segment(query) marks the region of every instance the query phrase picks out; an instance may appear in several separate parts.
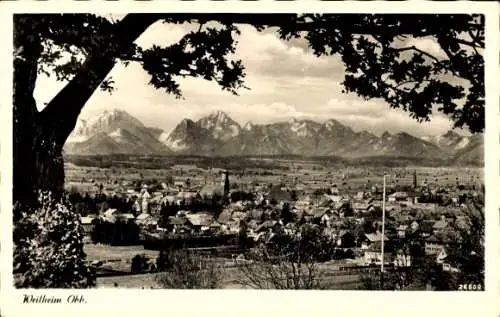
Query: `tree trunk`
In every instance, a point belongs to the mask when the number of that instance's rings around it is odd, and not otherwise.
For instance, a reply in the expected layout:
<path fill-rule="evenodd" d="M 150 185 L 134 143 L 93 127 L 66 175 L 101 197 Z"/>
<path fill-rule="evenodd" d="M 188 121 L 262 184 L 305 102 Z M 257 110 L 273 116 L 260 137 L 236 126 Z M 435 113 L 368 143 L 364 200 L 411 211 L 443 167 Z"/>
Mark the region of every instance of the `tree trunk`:
<path fill-rule="evenodd" d="M 39 179 L 36 167 L 37 156 L 34 150 L 35 136 L 38 130 L 36 120 L 37 109 L 35 100 L 33 96 L 37 75 L 37 69 L 38 61 L 42 48 L 41 43 L 39 38 L 30 33 L 30 27 L 36 28 L 34 20 L 24 16 L 15 16 L 14 27 L 15 27 L 14 38 L 14 43 L 15 51 L 14 53 L 13 94 L 13 198 L 14 202 L 22 202 L 30 205 L 36 202 L 36 193 L 35 189 Z"/>
<path fill-rule="evenodd" d="M 55 131 L 50 129 L 45 122 L 38 120 L 37 113 L 31 111 L 34 104 L 34 98 L 28 94 L 30 93 L 15 87 L 14 116 L 14 129 L 13 174 L 13 196 L 14 202 L 21 201 L 29 205 L 36 204 L 38 189 L 52 191 L 55 195 L 62 194 L 64 178 L 64 171 L 62 161 L 62 146 L 57 143 L 56 135 Z M 16 79 L 26 74 L 17 74 Z"/>

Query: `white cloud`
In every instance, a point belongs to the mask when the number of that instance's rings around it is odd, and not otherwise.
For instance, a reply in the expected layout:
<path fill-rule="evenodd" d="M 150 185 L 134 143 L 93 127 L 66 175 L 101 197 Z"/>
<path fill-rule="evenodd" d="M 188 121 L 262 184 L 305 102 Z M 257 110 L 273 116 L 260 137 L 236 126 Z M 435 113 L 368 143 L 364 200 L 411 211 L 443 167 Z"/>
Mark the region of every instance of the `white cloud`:
<path fill-rule="evenodd" d="M 336 114 L 345 116 L 362 114 L 363 116 L 380 117 L 380 113 L 387 112 L 388 105 L 384 102 L 380 100 L 374 100 L 366 101 L 362 99 L 358 98 L 352 98 L 352 96 L 346 96 L 342 96 L 331 98 L 328 102 L 326 107 Z"/>
<path fill-rule="evenodd" d="M 150 48 L 154 45 L 159 45 L 157 46 L 164 47 L 169 46 L 177 42 L 185 35 L 196 28 L 196 26 L 192 24 L 168 24 L 158 21 L 152 25 L 137 39 L 135 43 L 145 49 Z"/>
<path fill-rule="evenodd" d="M 279 39 L 276 33 L 264 32 L 258 32 L 253 28 L 249 26 L 240 26 L 242 33 L 239 39 L 239 43 L 237 51 L 237 56 L 242 59 L 249 70 L 264 74 L 272 76 L 281 77 L 285 76 L 298 77 L 307 76 L 311 77 L 338 78 L 343 75 L 344 68 L 338 57 L 316 57 L 308 50 L 303 46 L 286 45 L 287 43 Z"/>
<path fill-rule="evenodd" d="M 412 37 L 407 40 L 401 43 L 401 46 L 406 47 L 415 46 L 416 48 L 428 53 L 439 59 L 447 59 L 447 55 L 441 48 L 437 41 L 434 37 L 424 37 L 414 38 Z"/>
<path fill-rule="evenodd" d="M 270 104 L 255 104 L 249 105 L 233 104 L 228 107 L 228 111 L 233 115 L 235 120 L 242 122 L 250 121 L 260 123 L 268 123 L 285 120 L 294 117 L 308 117 L 315 114 L 299 111 L 295 106 L 281 102 L 275 102 Z"/>

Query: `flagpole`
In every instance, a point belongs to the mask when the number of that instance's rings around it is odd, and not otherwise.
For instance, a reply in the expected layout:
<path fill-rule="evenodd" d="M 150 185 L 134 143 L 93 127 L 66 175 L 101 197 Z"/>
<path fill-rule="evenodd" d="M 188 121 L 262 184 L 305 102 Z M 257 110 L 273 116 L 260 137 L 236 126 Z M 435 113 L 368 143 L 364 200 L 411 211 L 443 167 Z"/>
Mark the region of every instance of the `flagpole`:
<path fill-rule="evenodd" d="M 382 227 L 381 248 L 381 289 L 383 289 L 383 285 L 384 283 L 383 279 L 384 269 L 384 251 L 385 223 L 385 210 L 386 190 L 386 176 L 384 172 L 383 181 L 383 190 L 382 211 Z"/>

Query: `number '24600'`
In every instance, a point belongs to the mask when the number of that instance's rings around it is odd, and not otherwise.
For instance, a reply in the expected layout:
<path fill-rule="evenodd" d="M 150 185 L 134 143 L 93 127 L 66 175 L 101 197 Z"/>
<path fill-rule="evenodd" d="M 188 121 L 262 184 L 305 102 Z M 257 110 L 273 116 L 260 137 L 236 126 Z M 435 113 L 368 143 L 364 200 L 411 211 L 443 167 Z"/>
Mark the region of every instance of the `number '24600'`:
<path fill-rule="evenodd" d="M 480 284 L 461 284 L 458 286 L 458 290 L 461 291 L 481 291 L 483 290 L 483 286 Z"/>

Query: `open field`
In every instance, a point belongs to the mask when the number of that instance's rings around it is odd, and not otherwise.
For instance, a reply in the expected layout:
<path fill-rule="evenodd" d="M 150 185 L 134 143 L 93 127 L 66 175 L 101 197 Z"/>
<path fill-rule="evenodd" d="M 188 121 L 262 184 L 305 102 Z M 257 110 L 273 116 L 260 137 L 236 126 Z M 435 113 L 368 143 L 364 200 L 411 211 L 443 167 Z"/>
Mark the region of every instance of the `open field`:
<path fill-rule="evenodd" d="M 115 283 L 121 288 L 149 289 L 157 287 L 155 280 L 156 276 L 162 273 L 144 273 L 146 274 L 129 275 L 105 277 L 99 277 L 97 280 L 97 288 L 114 288 Z M 355 290 L 360 284 L 359 279 L 359 275 L 355 274 L 345 274 L 347 275 L 326 276 L 321 280 L 325 283 L 328 283 L 329 289 L 336 290 Z M 245 287 L 238 282 L 240 275 L 237 268 L 231 267 L 225 269 L 222 289 L 244 289 Z"/>
<path fill-rule="evenodd" d="M 275 160 L 275 168 L 265 168 L 259 167 L 266 159 L 260 161 L 253 158 L 256 162 L 254 166 L 230 169 L 231 184 L 235 188 L 245 188 L 250 185 L 269 184 L 301 185 L 311 190 L 328 187 L 337 186 L 341 191 L 346 192 L 361 190 L 367 186 L 382 185 L 382 176 L 386 172 L 388 186 L 395 185 L 408 186 L 413 184 L 413 172 L 417 172 L 417 181 L 419 186 L 425 183 L 443 186 L 454 186 L 458 183 L 464 185 L 480 185 L 484 183 L 484 167 L 426 167 L 411 165 L 401 167 L 335 166 L 322 162 L 298 160 Z M 106 168 L 78 166 L 69 162 L 66 166 L 66 182 L 68 188 L 73 188 L 81 192 L 96 192 L 102 183 L 105 191 L 114 191 L 122 187 L 124 183 L 156 181 L 165 182 L 169 179 L 178 182 L 183 182 L 189 179 L 193 186 L 201 186 L 207 182 L 220 182 L 220 174 L 196 165 L 175 165 L 152 169 L 136 167 L 111 166 Z M 226 168 L 226 165 L 213 165 L 218 168 Z"/>
<path fill-rule="evenodd" d="M 157 273 L 148 273 L 146 274 L 129 275 L 106 277 L 98 277 L 97 282 L 97 288 L 113 288 L 115 283 L 121 288 L 133 288 L 138 289 L 142 288 L 149 289 L 157 284 L 153 281 Z"/>
<path fill-rule="evenodd" d="M 134 288 L 138 289 L 143 288 L 147 289 L 156 288 L 155 277 L 160 273 L 149 273 L 129 275 L 124 273 L 130 272 L 130 262 L 133 257 L 138 254 L 143 254 L 150 258 L 156 258 L 159 251 L 146 250 L 141 246 L 100 246 L 92 244 L 86 244 L 84 249 L 87 255 L 89 261 L 99 260 L 104 262 L 109 261 L 113 269 L 118 271 L 122 271 L 125 275 L 98 277 L 97 282 L 99 288 L 114 288 L 115 283 L 121 288 Z M 356 274 L 338 274 L 339 266 L 354 262 L 351 260 L 347 261 L 334 261 L 323 263 L 319 263 L 318 266 L 322 273 L 322 280 L 330 285 L 330 289 L 355 289 L 359 283 L 359 276 Z M 224 272 L 223 285 L 223 289 L 238 289 L 245 288 L 238 282 L 241 278 L 238 268 L 233 265 L 230 260 L 222 259 L 218 260 L 224 262 L 226 267 Z"/>
<path fill-rule="evenodd" d="M 105 261 L 112 261 L 125 260 L 129 261 L 138 254 L 143 254 L 150 258 L 154 258 L 158 256 L 158 251 L 150 250 L 146 250 L 142 245 L 134 246 L 110 246 L 90 244 L 85 244 L 84 251 L 87 255 L 87 260 L 92 261 L 96 260 Z"/>

